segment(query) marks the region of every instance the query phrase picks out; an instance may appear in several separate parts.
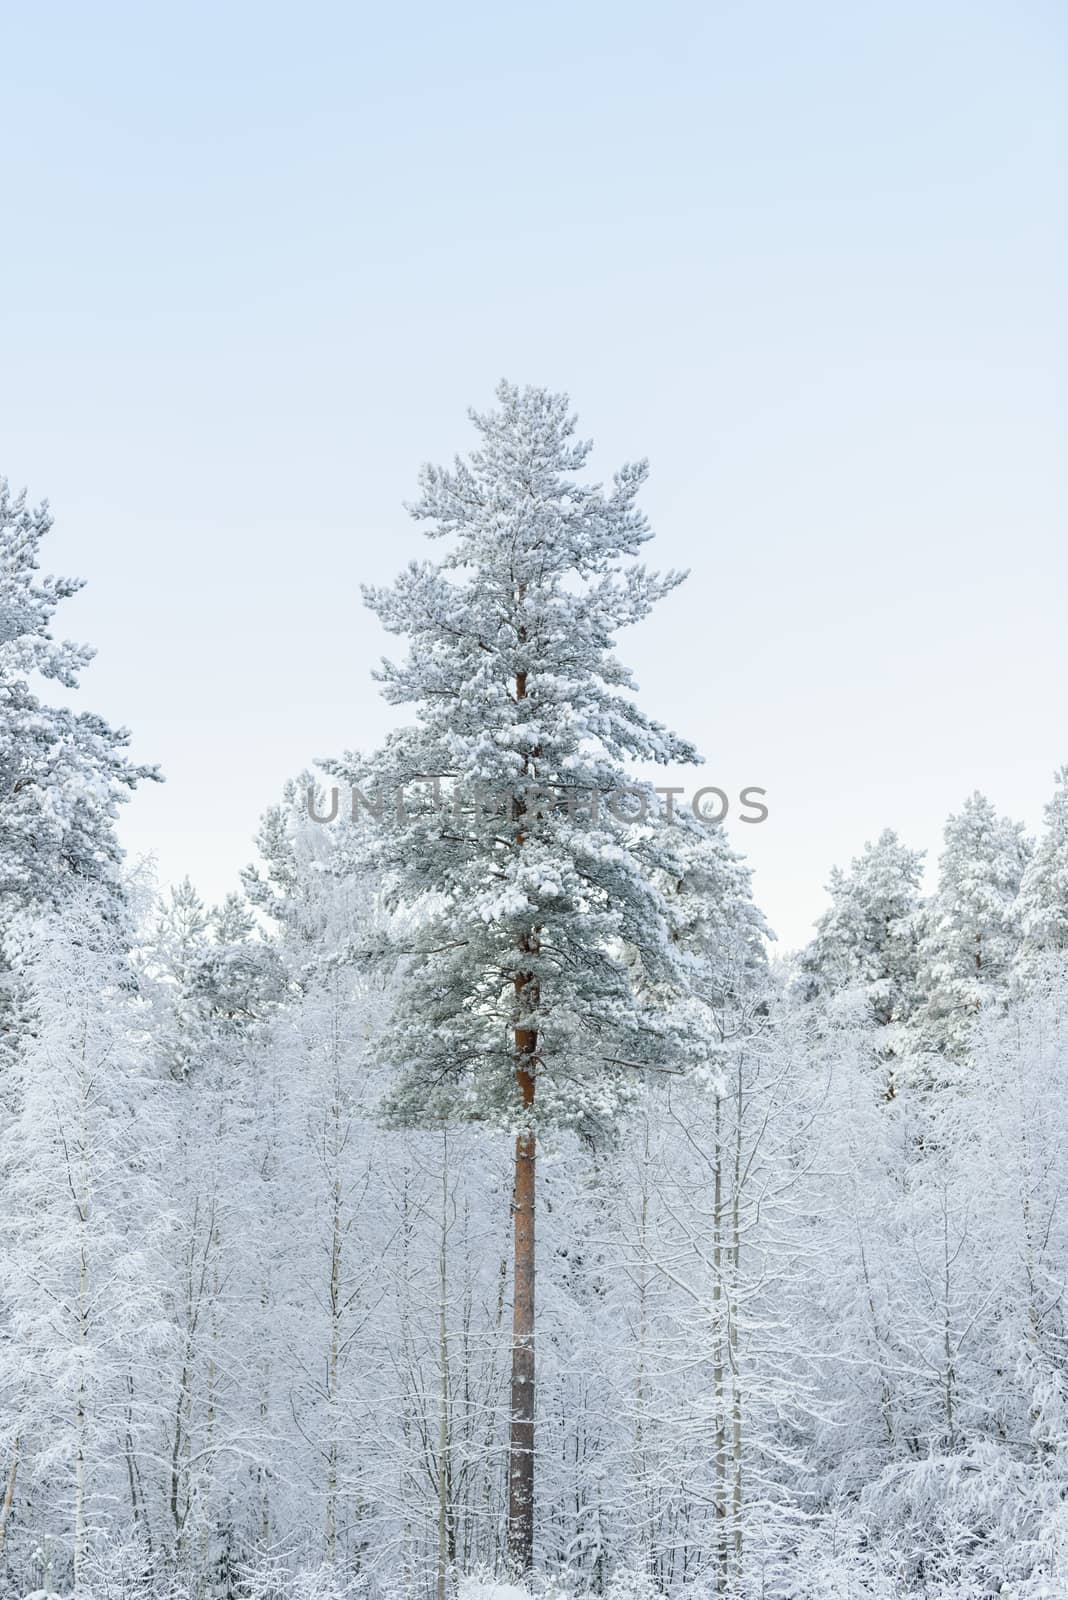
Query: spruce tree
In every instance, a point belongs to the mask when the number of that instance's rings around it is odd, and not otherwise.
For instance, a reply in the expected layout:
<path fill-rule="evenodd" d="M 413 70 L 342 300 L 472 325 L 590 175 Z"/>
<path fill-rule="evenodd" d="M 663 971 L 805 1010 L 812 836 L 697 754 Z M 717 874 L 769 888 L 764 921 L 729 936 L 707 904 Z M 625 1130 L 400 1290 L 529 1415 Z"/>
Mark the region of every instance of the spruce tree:
<path fill-rule="evenodd" d="M 946 823 L 938 889 L 926 912 L 920 978 L 923 1001 L 914 1019 L 920 1049 L 955 1058 L 964 1054 L 973 1023 L 982 1006 L 1007 998 L 1012 966 L 1018 954 L 1022 936 L 1019 898 L 1021 883 L 1033 850 L 1021 824 L 999 816 L 989 800 L 977 790 Z"/>
<path fill-rule="evenodd" d="M 904 1029 L 919 1003 L 919 947 L 922 918 L 921 880 L 924 853 L 906 847 L 893 830 L 885 829 L 874 844 L 869 841 L 847 871 L 834 867 L 827 888 L 832 903 L 816 923 L 816 935 L 801 955 L 797 991 L 806 1000 L 826 999 L 850 989 L 860 995 L 874 1025 L 875 1053 L 888 1070 L 887 1094 L 891 1099 L 895 1091 L 895 1059 L 905 1047 Z"/>
<path fill-rule="evenodd" d="M 1030 971 L 1045 958 L 1068 955 L 1068 765 L 1058 768 L 1054 793 L 1045 809 L 1046 827 L 1024 875 L 1020 893 L 1019 914 L 1023 935 L 1021 964 Z"/>

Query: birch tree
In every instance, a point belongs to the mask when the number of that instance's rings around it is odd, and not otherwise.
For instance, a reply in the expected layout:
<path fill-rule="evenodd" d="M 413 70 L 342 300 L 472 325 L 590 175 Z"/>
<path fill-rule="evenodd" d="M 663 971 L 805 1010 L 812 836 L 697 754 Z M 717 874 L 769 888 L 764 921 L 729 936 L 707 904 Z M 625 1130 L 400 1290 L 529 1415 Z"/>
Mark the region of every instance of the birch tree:
<path fill-rule="evenodd" d="M 49 1531 L 60 1533 L 76 1590 L 83 1583 L 91 1540 L 108 1526 L 108 1504 L 124 1503 L 124 1516 L 151 1543 L 146 1477 L 160 1417 L 158 1389 L 146 1379 L 147 1363 L 170 1349 L 163 1303 L 163 1236 L 167 1224 L 162 1183 L 167 1131 L 166 1090 L 152 1075 L 144 1046 L 148 1009 L 137 1000 L 121 928 L 101 892 L 87 885 L 69 895 L 62 916 L 15 923 L 22 969 L 27 974 L 31 1027 L 5 1077 L 6 1121 L 0 1133 L 0 1183 L 3 1187 L 0 1286 L 9 1326 L 0 1351 L 7 1454 L 12 1464 L 5 1495 L 5 1525 L 20 1487 L 33 1486 Z"/>

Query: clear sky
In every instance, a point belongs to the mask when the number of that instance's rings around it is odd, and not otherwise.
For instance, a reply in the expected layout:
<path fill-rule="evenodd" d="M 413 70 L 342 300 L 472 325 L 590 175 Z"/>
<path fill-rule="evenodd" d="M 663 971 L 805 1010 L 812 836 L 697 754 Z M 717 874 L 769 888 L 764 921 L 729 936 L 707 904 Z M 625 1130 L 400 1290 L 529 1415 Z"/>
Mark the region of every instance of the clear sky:
<path fill-rule="evenodd" d="M 90 580 L 65 610 L 62 631 L 99 647 L 80 699 L 135 730 L 137 756 L 161 762 L 169 780 L 128 807 L 122 833 L 131 852 L 154 851 L 164 882 L 189 872 L 212 900 L 234 885 L 261 811 L 314 756 L 375 744 L 395 714 L 379 702 L 368 671 L 389 644 L 357 592 L 432 548 L 403 511 L 419 465 L 468 445 L 467 404 L 487 405 L 499 376 L 569 390 L 605 475 L 623 458 L 649 454 L 655 565 L 690 567 L 691 581 L 623 644 L 650 710 L 700 743 L 706 783 L 768 788 L 770 820 L 733 831 L 754 862 L 758 897 L 787 945 L 804 939 L 829 870 L 887 825 L 935 853 L 944 816 L 975 786 L 1034 827 L 1068 745 L 1066 590 L 1066 15 L 1052 0 L 920 0 L 492 5 L 101 4 L 5 7 L 0 155 L 5 239 L 0 256 L 0 472 L 54 505 L 50 566 Z"/>

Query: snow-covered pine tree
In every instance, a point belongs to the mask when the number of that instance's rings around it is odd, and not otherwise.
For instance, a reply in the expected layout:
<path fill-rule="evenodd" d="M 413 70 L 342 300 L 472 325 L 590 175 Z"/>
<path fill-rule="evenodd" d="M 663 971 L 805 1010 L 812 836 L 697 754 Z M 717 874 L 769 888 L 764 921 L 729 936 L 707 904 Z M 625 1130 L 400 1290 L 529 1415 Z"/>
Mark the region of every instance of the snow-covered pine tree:
<path fill-rule="evenodd" d="M 682 580 L 618 563 L 637 555 L 652 533 L 636 502 L 646 464 L 623 466 L 610 489 L 578 479 L 591 445 L 576 441 L 567 396 L 501 384 L 498 410 L 472 415 L 481 446 L 452 470 L 424 467 L 414 515 L 430 524 L 429 536 L 455 541 L 440 563 L 412 564 L 392 588 L 365 592 L 387 630 L 410 637 L 409 655 L 379 673 L 387 700 L 416 707 L 417 721 L 394 734 L 374 758 L 346 757 L 326 770 L 388 798 L 387 816 L 367 834 L 374 864 L 388 876 L 394 901 L 421 907 L 385 1047 L 399 1068 L 387 1108 L 394 1122 L 419 1126 L 472 1118 L 515 1129 L 512 1384 L 508 1545 L 513 1567 L 530 1569 L 534 1542 L 535 1130 L 571 1126 L 593 1140 L 608 1132 L 646 1064 L 657 1064 L 663 1028 L 635 996 L 631 950 L 651 981 L 668 981 L 677 958 L 657 873 L 679 876 L 670 827 L 637 828 L 612 814 L 638 810 L 636 798 L 614 799 L 628 785 L 627 759 L 662 763 L 695 761 L 693 748 L 645 715 L 631 698 L 632 678 L 613 653 L 616 632 L 641 618 Z M 414 804 L 410 786 L 426 776 L 451 783 L 452 808 Z M 477 802 L 485 794 L 508 797 L 503 808 Z M 410 789 L 404 814 L 392 802 L 404 785 Z"/>
<path fill-rule="evenodd" d="M 1023 934 L 1021 962 L 1030 971 L 1046 957 L 1068 955 L 1068 764 L 1055 773 L 1056 786 L 1052 797 L 1045 807 L 1046 827 L 1023 877 L 1018 910 Z"/>
<path fill-rule="evenodd" d="M 113 828 L 117 807 L 140 780 L 159 776 L 155 769 L 131 764 L 123 753 L 130 736 L 93 714 L 45 704 L 31 687 L 35 676 L 73 689 L 94 652 L 88 647 L 54 639 L 49 628 L 58 605 L 81 588 L 81 580 L 39 576 L 40 544 L 53 523 L 46 503 L 32 510 L 24 493 L 12 497 L 6 479 L 0 478 L 0 930 L 21 907 L 49 908 L 59 904 L 73 877 L 105 885 L 116 900 L 121 853 Z M 10 997 L 11 976 L 0 967 L 0 1047 L 14 1029 Z"/>
<path fill-rule="evenodd" d="M 998 816 L 990 801 L 977 790 L 946 823 L 938 889 L 925 915 L 926 929 L 921 944 L 920 984 L 923 1000 L 913 1019 L 920 1051 L 953 1057 L 963 1053 L 975 1016 L 984 1005 L 1007 996 L 1012 966 L 1021 944 L 1019 892 L 1033 849 L 1020 823 Z"/>
<path fill-rule="evenodd" d="M 859 991 L 878 1030 L 875 1043 L 879 1056 L 889 1064 L 888 1095 L 894 1092 L 893 1059 L 901 1050 L 901 1031 L 918 1004 L 921 881 L 924 852 L 908 849 L 893 830 L 885 829 L 874 844 L 869 841 L 847 871 L 833 868 L 827 888 L 832 903 L 819 919 L 815 937 L 801 955 L 798 990 L 807 999 L 828 998 L 848 989 Z"/>
<path fill-rule="evenodd" d="M 714 1016 L 716 1034 L 734 1033 L 741 1024 L 741 1014 L 764 1002 L 769 984 L 767 942 L 776 938 L 752 898 L 752 873 L 744 858 L 733 849 L 721 827 L 694 829 L 682 828 L 675 842 L 676 857 L 683 870 L 678 880 L 665 886 L 674 921 L 672 940 L 681 948 L 687 967 L 687 992 Z"/>

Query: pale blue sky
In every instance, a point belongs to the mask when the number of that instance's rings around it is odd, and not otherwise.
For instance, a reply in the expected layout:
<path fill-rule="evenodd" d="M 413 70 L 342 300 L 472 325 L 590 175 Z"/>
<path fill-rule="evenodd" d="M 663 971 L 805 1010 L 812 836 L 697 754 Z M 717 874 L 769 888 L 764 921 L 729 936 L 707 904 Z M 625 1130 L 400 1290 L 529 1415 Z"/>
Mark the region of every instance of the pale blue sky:
<path fill-rule="evenodd" d="M 48 5 L 5 8 L 1 172 L 6 237 L 0 261 L 0 471 L 54 503 L 50 564 L 91 580 L 65 613 L 63 631 L 99 647 L 81 698 L 135 730 L 137 755 L 161 762 L 170 780 L 129 807 L 122 831 L 131 851 L 155 850 L 165 881 L 188 871 L 213 899 L 235 884 L 259 814 L 288 775 L 317 755 L 375 742 L 391 720 L 368 675 L 387 642 L 357 593 L 430 548 L 403 512 L 419 462 L 467 445 L 466 405 L 487 403 L 500 375 L 569 390 L 606 474 L 625 456 L 650 455 L 656 564 L 690 566 L 691 582 L 625 643 L 649 708 L 703 746 L 706 783 L 767 786 L 771 819 L 734 832 L 755 863 L 758 897 L 788 944 L 803 939 L 830 870 L 886 825 L 935 850 L 944 817 L 974 786 L 1036 826 L 1066 735 L 1065 9 L 1042 0 L 987 2 L 494 6 Z"/>

